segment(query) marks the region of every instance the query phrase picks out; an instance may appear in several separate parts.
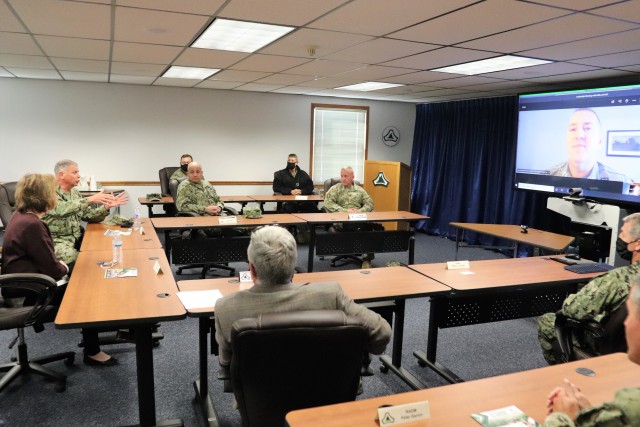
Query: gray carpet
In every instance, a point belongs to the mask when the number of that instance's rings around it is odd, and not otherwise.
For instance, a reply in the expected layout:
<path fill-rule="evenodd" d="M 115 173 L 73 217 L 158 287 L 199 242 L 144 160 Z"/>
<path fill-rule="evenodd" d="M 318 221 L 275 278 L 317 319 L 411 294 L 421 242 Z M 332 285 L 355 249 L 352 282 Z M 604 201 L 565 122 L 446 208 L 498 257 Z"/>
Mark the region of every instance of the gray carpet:
<path fill-rule="evenodd" d="M 67 391 L 60 393 L 54 392 L 54 384 L 34 375 L 19 378 L 0 394 L 0 426 L 107 426 L 136 424 L 138 417 L 134 345 L 109 346 L 102 348 L 119 359 L 119 366 L 107 368 L 88 367 L 81 362 L 82 352 L 77 346 L 80 331 L 56 329 L 49 324 L 44 332 L 36 335 L 31 328 L 26 333 L 31 356 L 71 350 L 76 350 L 77 360 L 72 368 L 60 362 L 49 364 L 51 368 L 68 375 Z M 437 359 L 465 380 L 482 378 L 545 366 L 537 343 L 534 319 L 522 319 L 503 322 L 440 330 Z M 164 322 L 160 328 L 166 337 L 154 351 L 157 420 L 181 418 L 186 426 L 205 426 L 194 398 L 192 383 L 198 376 L 197 337 L 197 319 L 188 319 L 178 322 Z M 429 311 L 428 298 L 408 300 L 405 326 L 403 366 L 431 388 L 447 383 L 428 369 L 419 367 L 412 355 L 413 350 L 426 348 L 427 321 Z M 442 262 L 453 259 L 455 243 L 443 238 L 418 234 L 416 241 L 416 263 Z M 223 393 L 221 383 L 215 379 L 217 359 L 210 356 L 210 389 L 222 426 L 240 426 L 239 416 L 233 408 L 232 395 Z M 381 374 L 378 369 L 380 363 L 374 359 L 375 376 L 364 378 L 364 393 L 360 399 L 409 391 L 408 387 L 392 374 Z M 503 258 L 501 253 L 475 248 L 461 249 L 460 258 L 472 260 Z M 6 347 L 15 335 L 13 331 L 1 331 L 0 336 L 0 362 L 8 361 L 13 352 Z M 374 266 L 382 266 L 392 260 L 407 262 L 405 254 L 382 254 L 375 257 Z M 300 245 L 298 267 L 305 271 L 307 247 Z M 314 271 L 331 270 L 329 262 L 316 259 Z M 180 275 L 177 281 L 198 276 Z M 239 269 L 247 269 L 246 264 L 238 264 Z M 352 265 L 341 268 L 356 268 Z"/>

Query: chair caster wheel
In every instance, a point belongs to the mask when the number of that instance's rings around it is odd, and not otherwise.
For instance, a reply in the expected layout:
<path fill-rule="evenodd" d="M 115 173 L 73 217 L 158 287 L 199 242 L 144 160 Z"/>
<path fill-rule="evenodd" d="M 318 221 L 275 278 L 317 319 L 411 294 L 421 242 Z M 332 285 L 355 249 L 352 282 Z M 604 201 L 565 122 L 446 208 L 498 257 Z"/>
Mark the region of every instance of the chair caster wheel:
<path fill-rule="evenodd" d="M 380 367 L 380 371 L 385 374 L 389 372 L 389 368 L 387 366 L 383 365 Z"/>
<path fill-rule="evenodd" d="M 75 360 L 75 354 L 73 355 L 68 357 L 64 360 L 64 364 L 67 366 L 71 366 L 74 364 Z"/>
<path fill-rule="evenodd" d="M 157 347 L 159 347 L 160 343 L 160 340 L 153 340 L 153 343 L 152 344 L 154 348 Z"/>
<path fill-rule="evenodd" d="M 419 360 L 418 359 L 418 364 L 419 366 L 425 368 L 423 367 L 427 367 L 427 363 L 423 362 L 425 361 Z"/>
<path fill-rule="evenodd" d="M 54 388 L 56 392 L 64 392 L 66 389 L 66 380 L 63 382 L 57 383 Z"/>

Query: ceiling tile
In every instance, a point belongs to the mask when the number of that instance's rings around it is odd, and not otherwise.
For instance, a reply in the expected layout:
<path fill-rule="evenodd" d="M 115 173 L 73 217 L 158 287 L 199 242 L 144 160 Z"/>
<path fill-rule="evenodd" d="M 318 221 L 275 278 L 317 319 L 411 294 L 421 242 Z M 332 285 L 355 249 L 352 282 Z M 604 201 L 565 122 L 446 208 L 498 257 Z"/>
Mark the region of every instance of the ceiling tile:
<path fill-rule="evenodd" d="M 228 70 L 224 70 L 210 77 L 209 80 L 219 80 L 239 82 L 250 82 L 266 77 L 270 73 L 248 71 Z"/>
<path fill-rule="evenodd" d="M 459 45 L 464 47 L 509 53 L 532 49 L 550 45 L 568 42 L 636 28 L 633 24 L 626 23 L 612 19 L 596 17 L 581 13 L 567 16 L 496 35 L 483 38 Z"/>
<path fill-rule="evenodd" d="M 117 6 L 126 6 L 138 8 L 185 13 L 188 14 L 212 15 L 224 4 L 225 0 L 190 0 L 186 1 L 164 0 L 117 0 Z"/>
<path fill-rule="evenodd" d="M 498 56 L 494 53 L 484 52 L 466 49 L 448 47 L 404 58 L 386 62 L 384 65 L 391 66 L 415 69 L 426 70 L 483 59 Z"/>
<path fill-rule="evenodd" d="M 208 21 L 208 17 L 204 16 L 140 9 L 117 7 L 114 35 L 114 40 L 143 43 L 166 45 L 183 46 L 191 42 L 201 31 Z"/>
<path fill-rule="evenodd" d="M 177 78 L 173 78 L 159 77 L 154 83 L 154 85 L 161 86 L 187 87 L 192 87 L 201 81 L 199 80 L 187 79 Z"/>
<path fill-rule="evenodd" d="M 380 81 L 385 82 L 396 83 L 409 84 L 413 84 L 437 81 L 446 79 L 451 77 L 439 72 L 425 71 L 421 71 L 419 72 L 408 72 L 410 73 L 384 79 L 380 79 Z"/>
<path fill-rule="evenodd" d="M 206 80 L 195 86 L 198 88 L 221 89 L 232 89 L 239 86 L 243 84 L 242 82 L 219 81 L 211 80 Z"/>
<path fill-rule="evenodd" d="M 35 34 L 64 36 L 97 39 L 110 39 L 110 5 L 53 0 L 8 0 L 19 15 L 29 31 Z"/>
<path fill-rule="evenodd" d="M 9 73 L 7 70 L 2 67 L 0 67 L 0 77 L 3 77 L 10 78 L 14 77 L 13 74 Z"/>
<path fill-rule="evenodd" d="M 617 0 L 532 0 L 533 3 L 546 4 L 546 5 L 559 7 L 577 11 L 582 11 L 587 10 L 609 4 Z"/>
<path fill-rule="evenodd" d="M 112 62 L 111 69 L 111 73 L 116 74 L 132 76 L 143 76 L 156 77 L 161 75 L 167 67 L 165 65 L 123 62 Z"/>
<path fill-rule="evenodd" d="M 144 85 L 148 85 L 152 84 L 156 77 L 151 76 L 139 75 L 134 75 L 114 74 L 112 70 L 109 81 L 112 83 L 135 84 Z"/>
<path fill-rule="evenodd" d="M 568 74 L 557 76 L 549 76 L 527 79 L 527 81 L 542 83 L 554 83 L 583 81 L 592 80 L 615 77 L 628 77 L 634 74 L 625 71 L 615 70 L 596 70 L 594 71 L 590 71 L 579 73 Z"/>
<path fill-rule="evenodd" d="M 108 60 L 110 51 L 110 42 L 106 40 L 96 40 L 77 38 L 50 36 L 40 36 L 36 35 L 35 37 L 47 56 L 101 60 Z"/>
<path fill-rule="evenodd" d="M 579 72 L 593 70 L 597 68 L 582 65 L 559 62 L 557 63 L 544 64 L 538 66 L 526 67 L 485 74 L 485 75 L 489 77 L 509 79 L 517 80 L 539 76 L 548 75 L 556 75 Z"/>
<path fill-rule="evenodd" d="M 89 73 L 70 71 L 60 71 L 60 75 L 61 74 L 65 80 L 79 81 L 100 82 L 104 82 L 104 83 L 108 82 L 108 74 L 96 73 Z"/>
<path fill-rule="evenodd" d="M 604 7 L 589 11 L 593 14 L 603 16 L 640 23 L 640 3 L 636 0 L 635 1 L 631 1 L 619 3 Z"/>
<path fill-rule="evenodd" d="M 279 85 L 292 85 L 311 80 L 310 76 L 303 75 L 281 74 L 273 74 L 262 79 L 256 80 L 255 83 L 259 83 Z"/>
<path fill-rule="evenodd" d="M 58 72 L 54 70 L 38 69 L 27 68 L 11 67 L 6 67 L 8 71 L 17 77 L 22 78 L 44 79 L 51 80 L 62 80 L 62 78 Z"/>
<path fill-rule="evenodd" d="M 391 33 L 450 11 L 473 3 L 477 0 L 459 0 L 435 1 L 413 0 L 355 0 L 327 16 L 321 18 L 309 25 L 309 27 L 344 32 L 380 36 Z"/>
<path fill-rule="evenodd" d="M 109 62 L 107 61 L 88 60 L 64 58 L 50 58 L 58 70 L 73 71 L 93 73 L 102 73 L 107 74 L 109 71 Z"/>
<path fill-rule="evenodd" d="M 635 51 L 624 52 L 613 54 L 581 59 L 577 59 L 573 62 L 580 64 L 583 64 L 600 67 L 613 68 L 617 68 L 627 66 L 640 65 L 640 50 L 633 50 Z"/>
<path fill-rule="evenodd" d="M 407 74 L 412 73 L 413 70 L 409 70 L 405 68 L 386 67 L 382 66 L 370 65 L 365 67 L 343 73 L 340 75 L 346 77 L 352 77 L 352 73 L 355 77 L 355 78 L 361 81 L 371 81 L 386 78 L 390 78 Z"/>
<path fill-rule="evenodd" d="M 315 53 L 314 57 L 321 57 L 366 41 L 372 38 L 367 36 L 358 35 L 310 29 L 301 29 L 291 33 L 262 49 L 260 53 L 276 55 L 302 57 L 311 57 L 308 52 L 308 48 L 312 45 L 315 49 Z"/>
<path fill-rule="evenodd" d="M 14 15 L 4 2 L 0 2 L 0 31 L 13 32 L 27 32 L 23 26 Z"/>
<path fill-rule="evenodd" d="M 273 92 L 277 93 L 288 94 L 308 94 L 315 91 L 315 89 L 314 88 L 304 87 L 293 86 L 289 86 L 287 87 L 282 87 L 284 88 L 274 90 Z"/>
<path fill-rule="evenodd" d="M 183 48 L 172 46 L 166 46 L 143 44 L 120 42 L 114 42 L 113 53 L 113 60 L 123 62 L 135 62 L 157 64 L 170 64 L 178 55 Z"/>
<path fill-rule="evenodd" d="M 260 0 L 231 0 L 220 13 L 219 16 L 226 18 L 231 18 L 241 20 L 284 25 L 297 26 L 301 26 L 309 22 L 318 16 L 326 13 L 338 6 L 346 2 L 346 0 L 272 0 L 268 1 Z"/>
<path fill-rule="evenodd" d="M 0 54 L 0 66 L 9 67 L 24 68 L 47 69 L 52 69 L 54 68 L 47 58 L 42 56 L 17 55 L 11 54 Z"/>
<path fill-rule="evenodd" d="M 14 33 L 0 32 L 0 53 L 31 55 L 41 55 L 42 51 L 33 40 L 31 35 L 27 34 Z"/>
<path fill-rule="evenodd" d="M 361 64 L 346 62 L 324 60 L 320 60 L 311 61 L 288 70 L 288 73 L 312 76 L 331 76 L 364 67 L 367 65 L 365 64 Z"/>
<path fill-rule="evenodd" d="M 254 54 L 232 66 L 231 69 L 253 71 L 257 71 L 280 72 L 305 63 L 310 59 L 302 58 L 273 55 Z"/>
<path fill-rule="evenodd" d="M 385 38 L 371 40 L 363 43 L 337 52 L 323 57 L 323 59 L 340 60 L 375 64 L 424 52 L 439 48 L 440 46 L 421 43 L 397 40 Z"/>
<path fill-rule="evenodd" d="M 247 83 L 249 84 L 242 85 L 235 88 L 234 90 L 250 91 L 263 92 L 269 92 L 280 88 L 284 86 L 284 85 L 261 84 L 255 83 Z"/>

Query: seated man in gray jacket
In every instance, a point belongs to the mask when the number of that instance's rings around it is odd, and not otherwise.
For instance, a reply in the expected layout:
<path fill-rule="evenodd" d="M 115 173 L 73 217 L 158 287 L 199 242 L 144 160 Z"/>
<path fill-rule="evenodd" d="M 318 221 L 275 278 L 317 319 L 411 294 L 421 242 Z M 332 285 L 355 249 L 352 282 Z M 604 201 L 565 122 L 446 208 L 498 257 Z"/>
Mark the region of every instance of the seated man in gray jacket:
<path fill-rule="evenodd" d="M 233 323 L 237 320 L 245 318 L 253 318 L 265 313 L 311 310 L 342 310 L 348 315 L 360 317 L 369 331 L 369 352 L 380 355 L 385 349 L 391 337 L 391 326 L 378 314 L 354 302 L 346 296 L 338 283 L 334 282 L 300 285 L 291 283 L 297 258 L 297 251 L 295 239 L 286 229 L 276 226 L 269 226 L 257 230 L 252 234 L 248 252 L 249 265 L 254 284 L 252 288 L 234 293 L 217 300 L 215 308 L 216 340 L 219 346 L 219 361 L 222 366 L 229 366 L 231 359 L 230 337 Z"/>

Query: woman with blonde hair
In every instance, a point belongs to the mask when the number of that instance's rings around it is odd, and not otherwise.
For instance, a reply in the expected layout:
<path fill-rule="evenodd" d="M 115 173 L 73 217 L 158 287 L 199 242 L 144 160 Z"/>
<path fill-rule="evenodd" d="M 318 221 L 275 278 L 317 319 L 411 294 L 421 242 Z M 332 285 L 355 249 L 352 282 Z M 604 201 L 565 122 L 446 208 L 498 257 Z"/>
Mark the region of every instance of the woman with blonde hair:
<path fill-rule="evenodd" d="M 15 211 L 6 227 L 3 239 L 2 274 L 21 273 L 38 273 L 47 275 L 57 281 L 63 278 L 69 271 L 69 267 L 62 261 L 56 258 L 53 241 L 49 228 L 40 218 L 48 211 L 57 205 L 56 184 L 55 176 L 48 174 L 27 174 L 17 182 L 15 197 Z M 108 366 L 116 364 L 117 360 L 100 350 L 97 331 L 93 329 L 83 329 L 84 353 L 84 364 Z M 57 286 L 55 294 L 50 304 L 56 306 L 60 305 L 67 285 Z M 26 297 L 23 305 L 31 305 L 36 302 Z M 6 297 L 21 297 L 26 295 L 2 293 Z"/>

